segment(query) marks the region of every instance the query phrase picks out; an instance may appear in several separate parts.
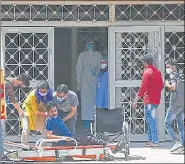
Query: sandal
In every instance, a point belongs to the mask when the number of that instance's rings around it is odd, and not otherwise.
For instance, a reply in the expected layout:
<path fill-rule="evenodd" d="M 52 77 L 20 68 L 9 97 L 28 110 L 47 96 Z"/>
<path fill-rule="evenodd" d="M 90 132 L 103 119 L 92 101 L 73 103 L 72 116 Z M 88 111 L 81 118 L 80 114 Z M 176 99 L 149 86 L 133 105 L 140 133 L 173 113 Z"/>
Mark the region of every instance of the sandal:
<path fill-rule="evenodd" d="M 153 142 L 149 141 L 145 143 L 144 147 L 150 147 L 150 146 L 152 143 Z"/>

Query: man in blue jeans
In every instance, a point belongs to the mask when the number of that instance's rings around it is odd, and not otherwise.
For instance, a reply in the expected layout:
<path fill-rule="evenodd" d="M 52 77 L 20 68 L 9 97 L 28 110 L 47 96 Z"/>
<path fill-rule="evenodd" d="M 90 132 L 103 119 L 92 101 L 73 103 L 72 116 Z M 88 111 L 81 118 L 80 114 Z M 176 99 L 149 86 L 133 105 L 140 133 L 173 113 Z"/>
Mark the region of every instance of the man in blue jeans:
<path fill-rule="evenodd" d="M 144 108 L 146 120 L 148 127 L 148 141 L 145 146 L 156 147 L 158 146 L 158 141 L 159 141 L 158 137 L 158 133 L 156 119 L 156 109 L 160 102 L 161 94 L 162 88 L 163 90 L 164 84 L 162 79 L 161 72 L 154 66 L 153 65 L 153 57 L 150 55 L 148 54 L 144 56 L 140 59 L 144 62 L 144 66 L 145 66 L 143 75 L 142 79 L 142 83 L 138 93 L 136 94 L 136 98 L 134 104 L 133 102 L 133 107 L 136 108 L 137 106 L 137 102 L 142 96 L 144 99 Z"/>
<path fill-rule="evenodd" d="M 181 77 L 180 75 L 177 71 L 176 67 L 177 61 L 173 59 L 168 59 L 165 64 L 166 64 L 166 73 L 169 74 L 169 80 L 167 80 L 165 84 L 168 89 L 171 93 L 170 94 L 170 105 L 167 111 L 166 116 L 164 122 L 164 126 L 170 137 L 171 137 L 172 141 L 174 144 L 170 151 L 171 152 L 173 152 L 179 149 L 182 153 L 184 150 L 184 107 L 174 105 L 173 102 L 174 99 L 176 94 L 176 86 L 178 79 L 179 81 Z M 180 141 L 178 141 L 178 139 L 174 132 L 174 131 L 171 125 L 175 118 L 176 118 L 180 135 Z"/>

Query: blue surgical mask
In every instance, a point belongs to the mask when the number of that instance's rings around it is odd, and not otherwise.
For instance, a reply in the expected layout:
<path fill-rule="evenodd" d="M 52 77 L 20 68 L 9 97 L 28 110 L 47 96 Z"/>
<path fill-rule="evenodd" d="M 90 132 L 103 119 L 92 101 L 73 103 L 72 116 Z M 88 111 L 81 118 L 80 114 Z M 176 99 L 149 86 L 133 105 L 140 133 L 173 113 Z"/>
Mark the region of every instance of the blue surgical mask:
<path fill-rule="evenodd" d="M 87 50 L 90 52 L 94 51 L 94 45 L 89 44 L 88 46 L 87 44 Z"/>
<path fill-rule="evenodd" d="M 47 93 L 43 93 L 39 92 L 40 96 L 44 96 L 43 97 L 47 95 Z"/>
<path fill-rule="evenodd" d="M 57 99 L 59 102 L 63 102 L 64 100 L 64 98 L 61 98 L 57 97 Z"/>

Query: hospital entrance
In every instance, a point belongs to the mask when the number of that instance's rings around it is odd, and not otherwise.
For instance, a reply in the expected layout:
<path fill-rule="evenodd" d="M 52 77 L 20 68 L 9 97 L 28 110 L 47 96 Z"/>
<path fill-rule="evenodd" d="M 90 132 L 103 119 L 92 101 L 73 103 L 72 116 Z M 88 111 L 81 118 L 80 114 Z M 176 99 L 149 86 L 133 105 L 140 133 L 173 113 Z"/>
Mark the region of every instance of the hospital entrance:
<path fill-rule="evenodd" d="M 95 51 L 97 51 L 108 58 L 108 70 L 109 74 L 108 78 L 109 88 L 108 87 L 109 95 L 109 109 L 120 108 L 126 113 L 125 118 L 130 127 L 131 140 L 140 140 L 142 141 L 147 139 L 147 126 L 144 117 L 144 113 L 142 100 L 139 101 L 137 110 L 132 108 L 132 103 L 139 88 L 141 81 L 143 69 L 143 65 L 139 59 L 141 55 L 149 53 L 153 55 L 155 59 L 155 65 L 160 69 L 164 69 L 163 57 L 162 52 L 163 43 L 158 41 L 163 38 L 163 27 L 118 27 L 114 27 L 60 27 L 26 27 L 15 27 L 11 28 L 5 27 L 3 29 L 3 45 L 5 47 L 5 70 L 6 76 L 13 76 L 21 72 L 24 72 L 28 74 L 31 80 L 31 86 L 32 88 L 36 87 L 39 82 L 43 80 L 48 80 L 54 91 L 58 85 L 62 83 L 66 84 L 69 88 L 71 90 L 77 93 L 80 101 L 80 95 L 77 90 L 76 73 L 76 66 L 78 57 L 80 53 L 86 50 L 86 46 L 88 42 L 94 42 L 95 46 Z M 14 137 L 15 140 L 19 140 L 19 138 L 21 131 L 18 119 L 18 114 L 7 106 L 8 118 L 5 125 L 7 134 L 6 138 L 12 138 L 11 136 L 18 135 Z M 16 90 L 15 93 L 21 103 L 31 88 L 30 88 Z M 76 125 L 77 132 L 82 128 L 81 113 L 81 103 L 78 109 L 78 119 Z M 159 134 L 164 134 L 163 128 L 161 127 L 162 119 L 159 119 Z M 31 132 L 32 134 L 31 141 L 39 137 L 37 133 Z M 164 113 L 160 109 L 158 115 L 162 116 Z M 163 109 L 164 105 L 163 100 L 159 107 Z"/>
<path fill-rule="evenodd" d="M 145 5 L 141 1 L 135 4 L 128 2 L 121 1 L 114 4 L 109 4 L 105 1 L 95 4 L 89 1 L 84 1 L 79 4 L 75 1 L 68 3 L 55 4 L 54 0 L 48 5 L 43 1 L 38 3 L 29 4 L 30 1 L 12 4 L 12 2 L 5 2 L 2 5 L 2 31 L 1 40 L 3 53 L 2 59 L 6 77 L 10 76 L 13 77 L 20 73 L 24 72 L 29 75 L 31 87 L 29 88 L 15 90 L 15 95 L 21 105 L 31 88 L 35 88 L 41 80 L 48 80 L 53 89 L 56 89 L 57 85 L 64 83 L 69 86 L 71 90 L 76 92 L 77 85 L 76 82 L 76 65 L 79 54 L 84 51 L 87 42 L 95 42 L 95 50 L 108 57 L 109 108 L 112 109 L 119 107 L 125 111 L 126 115 L 125 119 L 129 124 L 131 141 L 147 141 L 147 131 L 148 131 L 145 118 L 144 119 L 143 101 L 139 100 L 137 109 L 132 109 L 132 102 L 140 86 L 143 72 L 143 65 L 139 58 L 143 55 L 148 53 L 153 55 L 155 59 L 154 65 L 159 68 L 163 75 L 163 78 L 167 77 L 164 63 L 169 58 L 173 58 L 177 60 L 179 64 L 178 69 L 180 73 L 184 73 L 184 26 L 183 22 L 184 16 L 184 4 L 173 2 L 167 2 L 171 4 L 158 4 L 157 2 Z M 7 117 L 5 121 L 5 140 L 14 141 L 20 141 L 21 130 L 20 123 L 17 111 L 9 105 L 7 107 Z M 165 113 L 169 105 L 169 92 L 165 88 L 162 93 L 161 103 L 157 111 L 159 137 L 161 141 L 168 140 L 163 124 Z M 35 132 L 31 132 L 30 141 L 35 141 L 40 137 Z M 77 128 L 81 127 L 81 123 L 77 122 Z M 178 132 L 176 126 L 174 126 L 175 131 Z"/>
<path fill-rule="evenodd" d="M 58 27 L 54 29 L 54 82 L 54 87 L 56 88 L 59 84 L 63 83 L 67 85 L 69 89 L 77 93 L 79 99 L 79 103 L 81 98 L 80 93 L 77 88 L 77 80 L 76 82 L 77 76 L 76 71 L 77 61 L 79 54 L 85 51 L 87 51 L 87 44 L 90 42 L 94 42 L 95 48 L 94 46 L 94 51 L 96 51 L 100 53 L 103 57 L 101 60 L 104 58 L 108 58 L 108 28 L 106 27 L 84 27 L 62 28 Z M 76 131 L 81 131 L 83 127 L 83 123 L 81 120 L 81 103 L 78 108 L 78 116 L 76 126 Z M 89 94 L 87 95 L 86 96 L 90 95 L 90 93 L 84 93 L 84 94 Z M 78 65 L 78 67 L 80 66 L 84 67 L 82 65 Z M 100 73 L 99 72 L 98 70 L 96 74 Z M 89 63 L 89 61 L 86 62 Z"/>

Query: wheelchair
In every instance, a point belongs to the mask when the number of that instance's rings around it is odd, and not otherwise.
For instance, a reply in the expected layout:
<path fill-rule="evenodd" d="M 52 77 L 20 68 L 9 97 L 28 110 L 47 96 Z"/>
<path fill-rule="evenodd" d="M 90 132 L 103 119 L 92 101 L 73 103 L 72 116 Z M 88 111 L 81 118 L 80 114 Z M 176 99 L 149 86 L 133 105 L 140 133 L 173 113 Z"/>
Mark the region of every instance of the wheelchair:
<path fill-rule="evenodd" d="M 119 141 L 119 144 L 123 144 L 124 145 L 120 147 L 124 147 L 124 149 L 120 151 L 125 154 L 125 160 L 127 160 L 130 153 L 130 133 L 129 126 L 125 119 L 126 112 L 125 111 L 123 108 L 117 108 L 113 109 L 96 109 L 96 112 L 94 112 L 95 119 L 92 130 L 95 136 L 102 139 L 107 142 L 112 143 L 116 142 L 114 141 Z"/>

